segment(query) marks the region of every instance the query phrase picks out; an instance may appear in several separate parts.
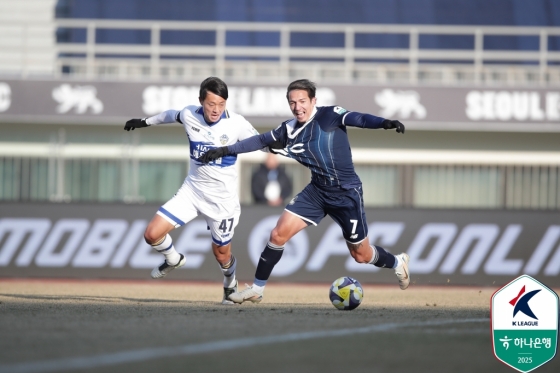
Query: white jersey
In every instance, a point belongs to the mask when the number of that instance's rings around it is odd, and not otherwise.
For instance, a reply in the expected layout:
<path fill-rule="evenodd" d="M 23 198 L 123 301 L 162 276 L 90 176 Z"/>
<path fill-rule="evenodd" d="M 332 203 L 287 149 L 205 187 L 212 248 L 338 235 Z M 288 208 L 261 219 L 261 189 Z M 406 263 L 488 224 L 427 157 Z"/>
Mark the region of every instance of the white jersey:
<path fill-rule="evenodd" d="M 237 171 L 235 165 L 238 155 L 228 155 L 206 164 L 196 161 L 200 156 L 210 149 L 234 144 L 239 141 L 259 134 L 252 125 L 242 116 L 227 110 L 223 114 L 219 121 L 209 125 L 204 121 L 203 107 L 191 105 L 186 107 L 180 111 L 170 110 L 153 117 L 146 119 L 148 125 L 158 124 L 176 121 L 181 123 L 184 127 L 189 140 L 190 152 L 190 163 L 189 172 L 185 182 L 202 198 L 212 201 L 223 201 L 233 199 L 238 199 L 237 192 Z"/>

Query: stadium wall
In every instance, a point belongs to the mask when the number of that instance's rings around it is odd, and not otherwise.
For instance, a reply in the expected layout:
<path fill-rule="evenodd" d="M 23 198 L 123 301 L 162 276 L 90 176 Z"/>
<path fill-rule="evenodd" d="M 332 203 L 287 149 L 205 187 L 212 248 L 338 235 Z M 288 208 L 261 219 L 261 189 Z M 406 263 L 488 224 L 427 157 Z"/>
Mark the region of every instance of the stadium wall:
<path fill-rule="evenodd" d="M 560 211 L 450 210 L 400 209 L 368 209 L 370 239 L 373 244 L 382 246 L 395 253 L 406 251 L 411 257 L 412 282 L 417 285 L 462 285 L 495 286 L 503 284 L 525 272 L 551 287 L 560 287 Z M 23 204 L 1 203 L 0 212 L 0 277 L 59 278 L 106 278 L 149 279 L 150 270 L 161 262 L 162 258 L 143 241 L 144 228 L 160 205 L 79 204 Z M 350 275 L 367 284 L 394 284 L 395 280 L 392 271 L 355 263 L 350 257 L 338 226 L 328 217 L 317 227 L 311 227 L 299 233 L 286 246 L 284 256 L 273 272 L 273 281 L 292 282 L 327 282 L 344 275 Z M 282 209 L 250 206 L 244 206 L 233 240 L 233 251 L 238 259 L 238 278 L 251 281 L 260 254 Z M 185 267 L 169 276 L 171 280 L 219 281 L 221 276 L 211 252 L 209 231 L 204 220 L 198 218 L 172 233 L 176 248 L 188 257 Z"/>

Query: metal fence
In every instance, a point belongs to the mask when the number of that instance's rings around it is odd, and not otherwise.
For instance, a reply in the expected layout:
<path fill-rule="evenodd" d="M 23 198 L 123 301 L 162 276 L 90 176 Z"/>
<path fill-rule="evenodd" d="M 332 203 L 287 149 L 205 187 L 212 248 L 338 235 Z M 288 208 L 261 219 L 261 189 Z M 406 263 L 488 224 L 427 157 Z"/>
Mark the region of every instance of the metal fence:
<path fill-rule="evenodd" d="M 486 152 L 402 150 L 371 150 L 357 149 L 353 153 L 356 169 L 364 185 L 364 201 L 367 206 L 392 207 L 521 209 L 560 209 L 560 154 L 548 152 Z M 0 200 L 6 201 L 101 202 L 114 202 L 121 201 L 129 203 L 164 202 L 174 194 L 187 174 L 189 154 L 188 147 L 178 146 L 66 144 L 0 143 Z M 241 203 L 252 204 L 249 185 L 252 172 L 264 159 L 265 153 L 255 152 L 239 156 L 238 169 L 240 177 L 238 187 Z M 280 158 L 294 184 L 294 194 L 302 189 L 310 180 L 309 170 L 291 160 Z"/>
<path fill-rule="evenodd" d="M 560 27 L 521 27 L 341 24 L 230 22 L 193 22 L 75 19 L 56 19 L 58 34 L 78 29 L 84 35 L 83 42 L 57 43 L 56 71 L 60 74 L 91 78 L 132 79 L 196 79 L 214 74 L 229 80 L 255 81 L 270 80 L 287 81 L 299 76 L 320 81 L 400 83 L 477 84 L 507 83 L 516 84 L 560 85 L 560 52 L 556 46 L 560 37 Z M 130 44 L 97 41 L 102 32 L 112 31 L 142 31 L 150 35 L 144 43 Z M 230 40 L 239 33 L 255 40 L 264 33 L 276 41 L 271 45 L 263 46 L 247 44 L 237 45 Z M 332 46 L 300 45 L 295 41 L 298 35 L 312 34 L 333 40 Z M 185 42 L 180 44 L 164 43 L 165 35 L 170 32 L 185 33 Z M 430 41 L 434 38 L 447 38 L 455 48 L 438 48 Z M 210 42 L 201 45 L 195 33 L 210 35 Z M 521 50 L 510 46 L 512 38 L 529 46 Z M 490 44 L 504 44 L 504 48 L 489 48 Z"/>

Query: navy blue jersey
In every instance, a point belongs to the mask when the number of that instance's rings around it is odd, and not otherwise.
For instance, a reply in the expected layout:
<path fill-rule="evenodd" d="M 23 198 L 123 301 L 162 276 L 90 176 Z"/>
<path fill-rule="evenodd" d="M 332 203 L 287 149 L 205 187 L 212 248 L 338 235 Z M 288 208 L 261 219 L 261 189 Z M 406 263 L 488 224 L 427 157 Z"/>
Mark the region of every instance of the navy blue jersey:
<path fill-rule="evenodd" d="M 340 187 L 347 189 L 361 185 L 361 181 L 355 171 L 347 131 L 342 119 L 349 112 L 339 106 L 327 106 L 325 107 L 316 107 L 311 119 L 306 124 L 300 124 L 294 119 L 285 122 L 270 133 L 274 139 L 279 141 L 284 145 L 284 149 L 275 152 L 294 159 L 312 171 L 312 182 L 320 186 L 327 186 Z"/>

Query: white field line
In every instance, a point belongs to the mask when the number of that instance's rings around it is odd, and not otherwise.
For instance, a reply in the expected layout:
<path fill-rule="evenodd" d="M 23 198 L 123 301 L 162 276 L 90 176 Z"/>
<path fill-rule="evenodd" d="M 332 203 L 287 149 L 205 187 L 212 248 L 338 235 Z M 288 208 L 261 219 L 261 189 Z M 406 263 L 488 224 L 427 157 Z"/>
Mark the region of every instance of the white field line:
<path fill-rule="evenodd" d="M 138 362 L 156 359 L 223 351 L 262 345 L 331 337 L 336 337 L 389 331 L 401 328 L 412 327 L 437 326 L 455 324 L 489 322 L 488 318 L 476 318 L 478 319 L 448 320 L 403 323 L 394 323 L 356 328 L 296 333 L 271 336 L 246 338 L 197 344 L 191 344 L 172 347 L 164 347 L 140 349 L 115 353 L 97 355 L 88 357 L 65 358 L 27 363 L 0 365 L 0 373 L 38 373 L 80 369 L 88 369 L 119 364 Z"/>

